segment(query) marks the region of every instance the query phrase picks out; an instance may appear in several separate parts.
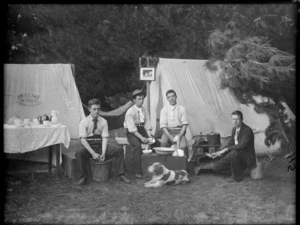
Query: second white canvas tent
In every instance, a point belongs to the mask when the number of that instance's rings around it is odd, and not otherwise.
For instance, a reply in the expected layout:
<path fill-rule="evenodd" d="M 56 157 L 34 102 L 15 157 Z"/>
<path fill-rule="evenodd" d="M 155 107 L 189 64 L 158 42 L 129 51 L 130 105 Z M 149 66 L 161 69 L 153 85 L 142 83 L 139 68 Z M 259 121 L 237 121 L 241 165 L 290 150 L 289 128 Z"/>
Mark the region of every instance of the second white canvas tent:
<path fill-rule="evenodd" d="M 158 129 L 158 122 L 160 115 L 160 111 L 162 107 L 168 104 L 165 94 L 167 90 L 172 89 L 176 91 L 178 98 L 178 103 L 184 106 L 186 109 L 189 125 L 187 131 L 187 139 L 191 144 L 193 136 L 198 135 L 202 132 L 204 134 L 212 132 L 220 133 L 222 141 L 230 136 L 232 128 L 231 117 L 231 113 L 235 110 L 239 110 L 243 112 L 244 116 L 244 122 L 254 130 L 255 136 L 256 154 L 272 153 L 278 150 L 279 144 L 268 148 L 264 143 L 265 134 L 263 133 L 269 124 L 269 118 L 264 114 L 259 114 L 254 111 L 253 105 L 246 106 L 238 102 L 227 89 L 220 89 L 220 68 L 215 71 L 210 70 L 205 66 L 206 60 L 170 59 L 160 58 L 156 70 L 156 80 L 151 82 L 150 87 L 150 110 L 151 122 L 154 130 Z M 289 116 L 295 118 L 290 109 L 286 105 Z"/>

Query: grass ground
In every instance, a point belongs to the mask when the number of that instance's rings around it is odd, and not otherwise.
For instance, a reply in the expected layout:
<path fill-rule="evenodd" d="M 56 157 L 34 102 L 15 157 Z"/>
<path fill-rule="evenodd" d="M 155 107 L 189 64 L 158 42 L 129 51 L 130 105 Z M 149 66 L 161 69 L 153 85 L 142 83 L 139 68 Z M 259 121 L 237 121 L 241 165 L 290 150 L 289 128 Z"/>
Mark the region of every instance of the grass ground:
<path fill-rule="evenodd" d="M 129 150 L 126 162 L 128 166 L 128 177 L 132 180 L 131 184 L 121 184 L 113 169 L 113 176 L 108 182 L 93 182 L 86 186 L 78 187 L 74 180 L 51 173 L 8 173 L 5 180 L 6 188 L 6 197 L 4 208 L 5 223 L 24 224 L 28 223 L 67 224 L 186 224 L 224 224 L 245 223 L 252 224 L 256 223 L 269 224 L 295 224 L 295 192 L 296 188 L 295 171 L 288 171 L 288 161 L 282 156 L 276 156 L 264 171 L 264 178 L 260 180 L 254 180 L 249 177 L 238 183 L 227 183 L 225 177 L 209 173 L 201 173 L 197 176 L 191 176 L 191 183 L 175 186 L 166 186 L 156 189 L 147 189 L 143 187 L 144 180 L 135 180 L 131 172 L 130 163 L 131 158 Z"/>

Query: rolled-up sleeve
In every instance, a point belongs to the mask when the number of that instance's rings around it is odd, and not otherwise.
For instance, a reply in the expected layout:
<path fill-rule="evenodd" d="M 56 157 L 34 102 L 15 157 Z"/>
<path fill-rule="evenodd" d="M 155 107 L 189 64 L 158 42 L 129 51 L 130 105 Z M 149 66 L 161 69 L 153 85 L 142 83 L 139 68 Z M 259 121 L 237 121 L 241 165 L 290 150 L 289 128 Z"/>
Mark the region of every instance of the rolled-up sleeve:
<path fill-rule="evenodd" d="M 103 127 L 101 136 L 104 138 L 108 138 L 109 137 L 108 128 L 108 124 L 106 120 L 103 122 Z"/>
<path fill-rule="evenodd" d="M 160 113 L 160 128 L 167 127 L 168 118 L 167 116 L 167 112 L 166 108 L 163 108 Z"/>
<path fill-rule="evenodd" d="M 87 130 L 85 125 L 86 123 L 86 119 L 84 119 L 80 121 L 79 126 L 79 138 L 87 138 L 88 134 L 87 135 Z"/>
<path fill-rule="evenodd" d="M 181 107 L 180 114 L 180 120 L 183 126 L 184 125 L 188 125 L 189 124 L 187 118 L 186 111 L 184 107 Z"/>
<path fill-rule="evenodd" d="M 128 131 L 132 133 L 137 131 L 137 127 L 136 127 L 134 119 L 134 115 L 132 113 L 128 112 L 125 115 L 125 121 L 126 127 L 128 130 Z"/>

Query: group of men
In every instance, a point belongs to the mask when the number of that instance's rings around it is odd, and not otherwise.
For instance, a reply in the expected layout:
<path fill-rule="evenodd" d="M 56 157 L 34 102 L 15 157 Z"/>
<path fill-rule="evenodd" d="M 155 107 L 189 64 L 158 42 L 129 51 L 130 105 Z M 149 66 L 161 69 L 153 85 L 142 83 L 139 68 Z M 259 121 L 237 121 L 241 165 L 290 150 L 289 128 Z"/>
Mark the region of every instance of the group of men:
<path fill-rule="evenodd" d="M 122 147 L 118 145 L 112 144 L 107 141 L 109 136 L 107 121 L 99 115 L 101 108 L 100 100 L 96 99 L 92 99 L 88 103 L 90 114 L 79 123 L 79 136 L 82 146 L 76 153 L 76 159 L 79 170 L 79 174 L 78 186 L 87 183 L 89 163 L 90 158 L 104 160 L 114 158 L 117 160 L 117 168 L 120 180 L 125 183 L 131 182 L 125 175 L 125 168 L 124 153 Z M 256 160 L 254 146 L 254 135 L 251 128 L 242 122 L 244 117 L 240 111 L 236 111 L 232 113 L 232 119 L 234 126 L 231 137 L 226 147 L 212 155 L 218 158 L 211 168 L 216 172 L 232 174 L 229 182 L 242 180 L 244 169 L 256 166 Z M 151 132 L 152 130 L 149 113 L 143 106 L 144 100 L 146 94 L 141 90 L 135 90 L 132 95 L 133 106 L 128 109 L 125 115 L 124 127 L 126 130 L 126 134 L 128 141 L 132 146 L 133 152 L 133 168 L 135 178 L 142 179 L 141 159 L 142 151 L 142 144 L 149 144 L 150 138 L 154 138 Z M 188 144 L 185 136 L 188 122 L 185 108 L 177 103 L 177 93 L 173 90 L 167 90 L 166 95 L 169 104 L 162 109 L 160 115 L 160 127 L 163 132 L 160 142 L 157 138 L 151 147 L 159 146 L 168 147 L 178 142 L 181 149 L 183 149 L 186 155 L 188 151 Z"/>

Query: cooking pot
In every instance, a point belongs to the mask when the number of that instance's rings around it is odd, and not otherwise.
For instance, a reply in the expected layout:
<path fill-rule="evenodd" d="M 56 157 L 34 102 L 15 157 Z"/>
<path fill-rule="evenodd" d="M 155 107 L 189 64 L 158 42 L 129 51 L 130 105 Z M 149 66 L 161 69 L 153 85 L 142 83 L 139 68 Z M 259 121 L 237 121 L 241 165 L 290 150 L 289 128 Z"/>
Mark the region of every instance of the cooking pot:
<path fill-rule="evenodd" d="M 207 141 L 209 145 L 220 145 L 220 134 L 218 133 L 210 133 L 208 134 L 207 135 Z"/>

